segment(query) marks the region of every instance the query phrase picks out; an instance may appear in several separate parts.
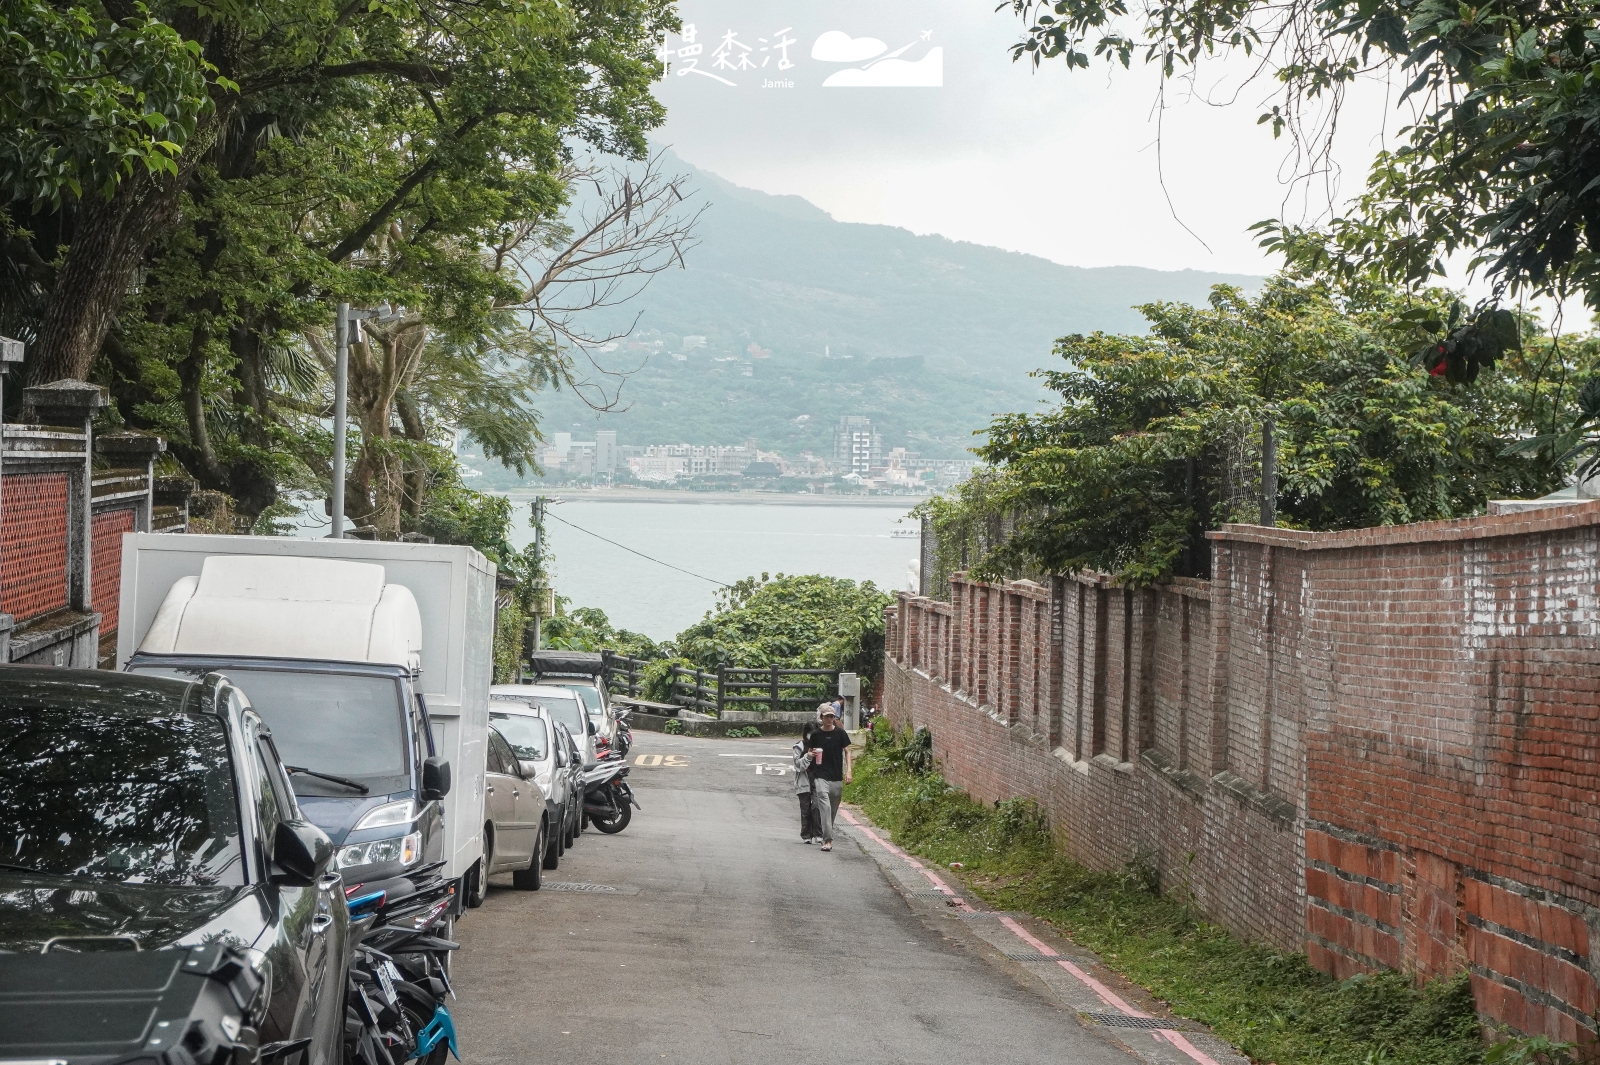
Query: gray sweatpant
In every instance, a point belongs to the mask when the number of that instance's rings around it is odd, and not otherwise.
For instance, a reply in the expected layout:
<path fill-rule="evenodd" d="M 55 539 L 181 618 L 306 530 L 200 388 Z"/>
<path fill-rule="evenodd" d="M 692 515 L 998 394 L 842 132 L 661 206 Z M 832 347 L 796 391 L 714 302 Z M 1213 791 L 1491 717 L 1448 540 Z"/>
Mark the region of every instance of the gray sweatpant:
<path fill-rule="evenodd" d="M 843 785 L 842 781 L 832 781 L 814 778 L 812 796 L 817 824 L 824 842 L 832 843 L 834 819 L 841 799 Z"/>

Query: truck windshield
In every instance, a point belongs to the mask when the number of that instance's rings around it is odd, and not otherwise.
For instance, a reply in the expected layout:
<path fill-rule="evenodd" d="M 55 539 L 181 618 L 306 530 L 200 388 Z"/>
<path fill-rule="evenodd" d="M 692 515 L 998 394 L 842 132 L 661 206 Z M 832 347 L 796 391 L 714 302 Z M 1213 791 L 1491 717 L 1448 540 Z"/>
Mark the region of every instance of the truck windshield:
<path fill-rule="evenodd" d="M 491 724 L 496 728 L 511 747 L 520 761 L 544 761 L 548 756 L 548 737 L 544 722 L 538 718 L 525 715 L 493 712 L 489 715 Z"/>
<path fill-rule="evenodd" d="M 225 672 L 244 694 L 269 728 L 285 765 L 343 777 L 366 786 L 370 794 L 379 795 L 408 790 L 411 786 L 406 747 L 404 698 L 400 684 L 394 677 L 251 668 L 214 664 L 188 669 L 136 665 L 133 671 L 193 679 L 211 670 Z M 348 786 L 306 774 L 291 774 L 297 796 L 348 797 L 359 794 Z"/>
<path fill-rule="evenodd" d="M 408 790 L 410 783 L 406 753 L 404 703 L 400 685 L 394 678 L 325 673 L 261 670 L 228 670 L 272 732 L 273 739 L 286 765 L 337 775 L 364 784 L 375 795 Z M 336 783 L 304 774 L 291 775 L 297 794 L 312 796 L 350 796 L 353 790 Z"/>
<path fill-rule="evenodd" d="M 0 869 L 131 883 L 195 886 L 236 885 L 244 883 L 238 807 L 225 729 L 221 720 L 187 715 L 107 715 L 103 706 L 73 708 L 0 705 Z"/>

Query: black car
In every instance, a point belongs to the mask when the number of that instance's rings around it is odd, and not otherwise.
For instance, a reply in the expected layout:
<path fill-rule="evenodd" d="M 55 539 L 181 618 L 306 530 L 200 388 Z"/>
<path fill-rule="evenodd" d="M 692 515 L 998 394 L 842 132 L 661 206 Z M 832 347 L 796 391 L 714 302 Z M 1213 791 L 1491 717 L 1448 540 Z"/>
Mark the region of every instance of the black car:
<path fill-rule="evenodd" d="M 268 1011 L 259 1036 L 265 1048 L 307 1040 L 304 1065 L 337 1065 L 341 1057 L 348 964 L 348 913 L 330 839 L 302 815 L 268 730 L 240 691 L 217 673 L 189 682 L 96 671 L 0 666 L 0 952 L 146 950 L 216 944 L 237 948 L 270 986 Z"/>

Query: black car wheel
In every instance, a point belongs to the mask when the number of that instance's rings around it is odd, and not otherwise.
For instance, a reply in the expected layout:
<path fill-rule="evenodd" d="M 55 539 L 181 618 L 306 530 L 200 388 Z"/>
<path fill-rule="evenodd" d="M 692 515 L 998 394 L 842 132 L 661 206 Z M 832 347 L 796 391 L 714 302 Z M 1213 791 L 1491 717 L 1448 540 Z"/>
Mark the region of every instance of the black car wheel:
<path fill-rule="evenodd" d="M 513 871 L 513 886 L 519 890 L 536 891 L 542 889 L 541 853 L 545 846 L 546 830 L 543 826 L 538 841 L 527 868 Z"/>
<path fill-rule="evenodd" d="M 561 855 L 560 838 L 559 834 L 549 839 L 542 856 L 542 865 L 545 870 L 554 870 L 559 867 Z"/>

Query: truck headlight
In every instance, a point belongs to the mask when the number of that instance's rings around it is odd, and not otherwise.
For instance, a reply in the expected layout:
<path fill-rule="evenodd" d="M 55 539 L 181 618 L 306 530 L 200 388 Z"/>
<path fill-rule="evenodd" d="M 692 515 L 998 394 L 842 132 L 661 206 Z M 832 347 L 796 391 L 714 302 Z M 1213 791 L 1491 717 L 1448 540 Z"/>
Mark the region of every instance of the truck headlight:
<path fill-rule="evenodd" d="M 421 852 L 421 832 L 414 832 L 401 837 L 396 837 L 345 846 L 340 849 L 337 856 L 337 864 L 341 870 L 352 867 L 381 864 L 396 863 L 408 866 L 417 862 Z"/>

